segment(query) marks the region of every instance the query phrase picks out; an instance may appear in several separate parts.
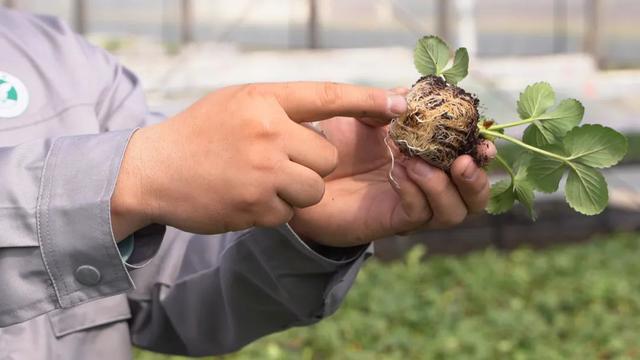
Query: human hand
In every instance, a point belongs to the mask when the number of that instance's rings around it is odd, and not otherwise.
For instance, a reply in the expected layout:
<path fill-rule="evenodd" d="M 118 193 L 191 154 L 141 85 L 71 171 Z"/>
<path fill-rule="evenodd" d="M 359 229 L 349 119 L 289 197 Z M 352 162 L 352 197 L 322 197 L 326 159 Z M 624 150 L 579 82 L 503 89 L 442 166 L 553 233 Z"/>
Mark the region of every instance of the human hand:
<path fill-rule="evenodd" d="M 488 201 L 489 193 L 489 182 L 486 173 L 476 165 L 470 156 L 461 156 L 453 163 L 450 176 L 420 159 L 407 159 L 395 152 L 396 160 L 392 175 L 399 186 L 394 186 L 388 175 L 391 164 L 385 141 L 389 117 L 359 119 L 340 117 L 318 123 L 327 139 L 337 147 L 339 160 L 336 170 L 326 178 L 325 195 L 319 204 L 295 211 L 295 215 L 290 223 L 294 230 L 304 238 L 321 244 L 333 246 L 351 246 L 364 244 L 376 239 L 400 233 L 404 233 L 426 228 L 441 228 L 455 225 L 463 221 L 468 214 L 483 211 Z M 492 158 L 495 154 L 494 145 L 487 141 L 481 145 L 479 150 Z M 403 94 L 407 90 L 396 90 Z"/>
<path fill-rule="evenodd" d="M 341 116 L 392 117 L 393 103 L 384 90 L 333 83 L 282 83 L 278 84 L 255 84 L 225 88 L 208 95 L 180 114 L 163 123 L 139 130 L 134 134 L 126 151 L 112 201 L 112 222 L 115 238 L 120 239 L 151 222 L 170 225 L 192 233 L 218 233 L 258 226 L 273 226 L 285 223 L 293 216 L 294 208 L 303 208 L 319 202 L 323 195 L 325 185 L 322 178 L 333 171 L 337 162 L 337 149 L 321 136 L 299 123 Z"/>

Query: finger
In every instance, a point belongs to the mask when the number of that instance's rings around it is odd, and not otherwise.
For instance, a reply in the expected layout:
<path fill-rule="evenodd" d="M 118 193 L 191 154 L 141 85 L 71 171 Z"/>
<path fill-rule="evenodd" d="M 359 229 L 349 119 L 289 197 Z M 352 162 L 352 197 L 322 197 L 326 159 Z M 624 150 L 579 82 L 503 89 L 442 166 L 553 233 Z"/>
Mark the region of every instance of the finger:
<path fill-rule="evenodd" d="M 490 189 L 488 177 L 484 171 L 478 167 L 470 156 L 466 155 L 460 157 L 453 162 L 451 169 L 451 176 L 457 187 L 459 193 L 466 204 L 469 211 L 473 213 L 483 211 L 488 203 Z"/>
<path fill-rule="evenodd" d="M 358 117 L 357 119 L 361 122 L 369 126 L 374 127 L 379 127 L 387 125 L 394 118 L 398 116 L 396 115 L 392 116 L 378 117 Z M 408 88 L 398 87 L 387 91 L 387 96 L 398 95 L 404 97 L 408 94 L 409 90 Z"/>
<path fill-rule="evenodd" d="M 377 88 L 327 82 L 297 82 L 291 83 L 264 85 L 274 87 L 272 92 L 291 119 L 297 122 L 305 122 L 322 120 L 337 116 L 388 118 L 398 116 L 406 111 L 406 101 L 402 95 L 388 94 L 385 90 Z"/>
<path fill-rule="evenodd" d="M 267 204 L 265 209 L 256 209 L 257 214 L 261 214 L 255 218 L 257 218 L 255 225 L 265 227 L 275 227 L 286 223 L 291 220 L 294 214 L 294 210 L 289 204 L 279 197 L 275 197 Z"/>
<path fill-rule="evenodd" d="M 477 146 L 478 150 L 478 153 L 482 156 L 487 158 L 488 159 L 494 159 L 497 154 L 497 150 L 494 143 L 490 141 L 486 140 L 484 140 Z"/>
<path fill-rule="evenodd" d="M 303 208 L 317 204 L 322 198 L 324 194 L 324 188 L 325 184 L 323 179 L 315 172 L 308 168 L 293 162 L 288 162 L 279 172 L 278 178 L 276 181 L 276 188 L 278 196 L 288 204 L 293 207 L 298 208 Z"/>
<path fill-rule="evenodd" d="M 409 177 L 418 185 L 426 196 L 431 208 L 433 215 L 430 226 L 439 228 L 442 227 L 449 227 L 461 223 L 466 217 L 468 211 L 466 205 L 451 180 L 446 173 L 428 164 L 420 159 L 412 159 L 407 163 Z"/>
<path fill-rule="evenodd" d="M 338 149 L 320 134 L 314 130 L 294 123 L 286 128 L 287 137 L 285 145 L 285 150 L 291 161 L 297 163 L 314 171 L 322 177 L 325 177 L 334 171 L 338 162 Z"/>
<path fill-rule="evenodd" d="M 418 185 L 410 179 L 405 168 L 400 165 L 396 165 L 391 173 L 390 183 L 400 199 L 400 208 L 395 210 L 391 217 L 392 224 L 390 226 L 396 233 L 400 233 L 410 231 L 420 227 L 429 221 L 432 216 L 432 212 L 426 197 Z"/>
<path fill-rule="evenodd" d="M 384 118 L 364 117 L 358 117 L 357 120 L 371 127 L 381 127 L 389 124 L 390 122 L 393 118 Z"/>

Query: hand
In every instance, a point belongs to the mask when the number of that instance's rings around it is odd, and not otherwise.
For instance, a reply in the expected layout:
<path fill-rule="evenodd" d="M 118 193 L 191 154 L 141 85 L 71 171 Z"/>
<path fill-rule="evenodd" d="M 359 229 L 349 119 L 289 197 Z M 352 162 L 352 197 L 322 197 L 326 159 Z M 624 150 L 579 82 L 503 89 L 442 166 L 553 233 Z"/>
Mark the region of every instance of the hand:
<path fill-rule="evenodd" d="M 303 209 L 297 209 L 290 223 L 294 230 L 304 238 L 321 244 L 335 246 L 353 246 L 367 243 L 375 239 L 425 228 L 441 228 L 455 225 L 463 221 L 468 214 L 483 211 L 488 201 L 489 193 L 489 181 L 484 171 L 476 166 L 470 156 L 462 156 L 455 161 L 451 169 L 451 176 L 419 159 L 404 159 L 401 154 L 395 153 L 396 162 L 392 174 L 400 187 L 395 187 L 387 175 L 391 166 L 385 139 L 389 117 L 361 119 L 339 117 L 319 123 L 328 140 L 337 147 L 339 161 L 336 169 L 326 180 L 325 195 L 319 204 Z M 490 157 L 495 155 L 494 145 L 486 141 L 479 149 Z"/>
<path fill-rule="evenodd" d="M 333 171 L 337 162 L 337 149 L 321 136 L 298 123 L 324 119 L 339 115 L 352 116 L 364 114 L 375 117 L 388 117 L 392 108 L 385 90 L 329 83 L 283 83 L 237 86 L 226 88 L 208 95 L 182 113 L 163 123 L 139 130 L 134 134 L 126 151 L 112 201 L 112 225 L 117 241 L 151 222 L 165 224 L 193 233 L 218 233 L 258 226 L 273 226 L 285 223 L 293 216 L 294 208 L 302 208 L 318 203 L 324 194 L 324 182 L 322 178 Z"/>

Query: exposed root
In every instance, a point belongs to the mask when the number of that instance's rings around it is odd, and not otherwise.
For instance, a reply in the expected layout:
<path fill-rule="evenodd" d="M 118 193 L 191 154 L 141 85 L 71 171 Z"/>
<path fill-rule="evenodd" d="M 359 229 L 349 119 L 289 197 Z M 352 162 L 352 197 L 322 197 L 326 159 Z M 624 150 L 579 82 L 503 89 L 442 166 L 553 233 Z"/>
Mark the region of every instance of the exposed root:
<path fill-rule="evenodd" d="M 388 142 L 389 138 L 389 134 L 388 132 L 384 139 L 384 142 L 388 150 L 389 154 L 391 158 L 391 166 L 388 173 L 388 176 L 393 186 L 397 189 L 401 188 L 400 187 L 399 183 L 396 181 L 393 175 L 393 171 L 395 166 L 395 157 L 392 149 Z"/>

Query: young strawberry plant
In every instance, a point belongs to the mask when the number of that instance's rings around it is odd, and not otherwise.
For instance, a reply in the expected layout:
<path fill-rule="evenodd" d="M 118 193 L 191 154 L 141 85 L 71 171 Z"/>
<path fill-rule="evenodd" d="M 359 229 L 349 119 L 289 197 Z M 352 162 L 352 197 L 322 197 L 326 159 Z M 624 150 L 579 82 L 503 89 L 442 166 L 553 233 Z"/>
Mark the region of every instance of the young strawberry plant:
<path fill-rule="evenodd" d="M 526 207 L 531 217 L 535 219 L 534 202 L 535 192 L 552 193 L 558 190 L 562 178 L 566 176 L 564 194 L 567 202 L 575 210 L 586 215 L 601 214 L 608 202 L 608 191 L 607 184 L 600 170 L 615 165 L 625 156 L 627 149 L 627 138 L 611 128 L 593 124 L 580 125 L 584 114 L 584 108 L 580 102 L 574 99 L 563 99 L 556 104 L 555 94 L 550 84 L 541 82 L 527 86 L 520 95 L 516 105 L 519 119 L 509 122 L 482 119 L 478 110 L 479 99 L 456 85 L 468 75 L 469 56 L 465 48 L 457 49 L 451 62 L 449 46 L 436 36 L 425 36 L 418 41 L 414 54 L 414 65 L 423 76 L 415 83 L 407 96 L 408 111 L 390 124 L 389 135 L 404 155 L 418 156 L 433 165 L 447 171 L 459 155 L 470 154 L 478 164 L 483 165 L 487 162 L 476 149 L 483 139 L 495 142 L 499 140 L 515 144 L 525 152 L 514 162 L 507 162 L 500 152 L 495 159 L 510 177 L 492 184 L 490 202 L 486 211 L 492 214 L 507 212 L 517 201 Z M 521 139 L 508 135 L 504 130 L 518 126 L 527 126 Z"/>

